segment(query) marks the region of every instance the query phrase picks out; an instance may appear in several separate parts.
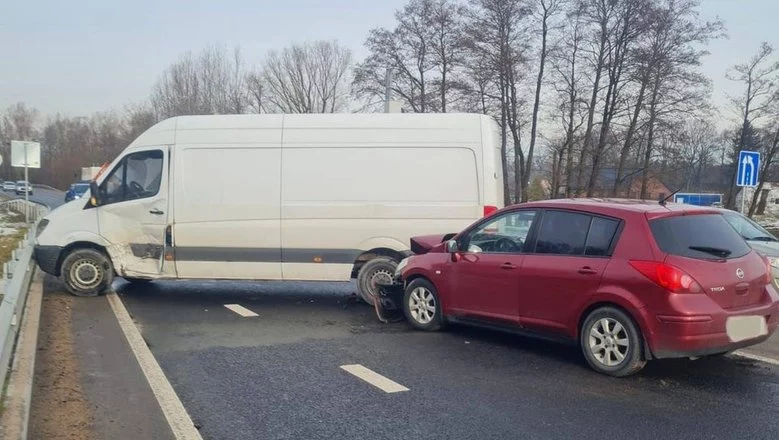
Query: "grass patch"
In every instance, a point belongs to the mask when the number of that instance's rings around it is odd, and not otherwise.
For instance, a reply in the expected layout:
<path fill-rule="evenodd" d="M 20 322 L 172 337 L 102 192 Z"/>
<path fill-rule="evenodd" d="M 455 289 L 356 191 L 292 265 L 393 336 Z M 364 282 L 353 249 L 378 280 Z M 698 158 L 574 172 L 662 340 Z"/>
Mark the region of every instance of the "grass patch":
<path fill-rule="evenodd" d="M 1 264 L 10 260 L 12 256 L 12 252 L 17 249 L 20 242 L 24 239 L 27 229 L 25 228 L 21 228 L 10 234 L 0 236 L 0 276 L 3 276 L 3 265 Z"/>

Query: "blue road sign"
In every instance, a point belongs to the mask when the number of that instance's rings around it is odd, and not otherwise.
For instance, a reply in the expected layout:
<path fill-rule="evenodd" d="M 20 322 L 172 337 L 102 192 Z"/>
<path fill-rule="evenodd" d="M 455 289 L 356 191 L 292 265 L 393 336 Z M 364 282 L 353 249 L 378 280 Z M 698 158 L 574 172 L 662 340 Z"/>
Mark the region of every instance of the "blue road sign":
<path fill-rule="evenodd" d="M 760 163 L 760 152 L 748 151 L 741 150 L 739 156 L 738 163 L 737 186 L 746 187 L 755 187 L 758 183 L 758 175 Z"/>

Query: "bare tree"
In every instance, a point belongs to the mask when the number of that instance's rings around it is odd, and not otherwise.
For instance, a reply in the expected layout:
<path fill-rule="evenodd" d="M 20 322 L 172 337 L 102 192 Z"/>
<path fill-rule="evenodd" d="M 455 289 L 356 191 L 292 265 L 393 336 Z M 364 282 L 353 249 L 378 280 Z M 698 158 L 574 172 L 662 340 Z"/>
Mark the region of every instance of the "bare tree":
<path fill-rule="evenodd" d="M 186 54 L 164 71 L 153 88 L 151 98 L 152 107 L 160 119 L 181 115 L 212 114 L 241 113 L 247 109 L 247 100 L 245 94 L 243 64 L 239 48 L 235 49 L 231 58 L 223 48 L 215 46 L 205 49 L 195 57 L 191 52 Z"/>
<path fill-rule="evenodd" d="M 521 170 L 522 174 L 522 188 L 528 188 L 530 175 L 532 171 L 533 157 L 536 143 L 539 107 L 541 98 L 542 85 L 548 52 L 548 46 L 547 42 L 549 34 L 550 20 L 560 9 L 561 5 L 561 0 L 537 0 L 538 18 L 541 28 L 540 34 L 541 42 L 538 65 L 538 70 L 536 82 L 531 121 L 530 138 L 527 154 L 527 162 L 526 169 Z M 527 192 L 522 193 L 522 201 L 527 201 Z"/>
<path fill-rule="evenodd" d="M 740 137 L 738 144 L 734 145 L 733 154 L 734 163 L 732 167 L 730 187 L 725 199 L 725 206 L 731 209 L 735 207 L 736 188 L 737 158 L 740 150 L 755 147 L 747 144 L 747 135 L 750 128 L 758 120 L 766 116 L 774 99 L 778 99 L 775 92 L 779 70 L 779 61 L 771 63 L 770 58 L 774 48 L 764 41 L 757 53 L 746 62 L 733 67 L 732 71 L 727 74 L 728 79 L 742 83 L 745 87 L 744 94 L 731 98 L 732 105 L 740 113 L 741 119 Z"/>
<path fill-rule="evenodd" d="M 311 44 L 295 45 L 284 49 L 280 52 L 273 51 L 268 54 L 262 66 L 262 82 L 257 82 L 252 78 L 255 98 L 260 96 L 264 101 L 259 108 L 267 105 L 272 111 L 287 113 L 332 113 L 346 109 L 349 91 L 347 75 L 351 64 L 351 51 L 340 46 L 337 42 L 320 41 Z"/>

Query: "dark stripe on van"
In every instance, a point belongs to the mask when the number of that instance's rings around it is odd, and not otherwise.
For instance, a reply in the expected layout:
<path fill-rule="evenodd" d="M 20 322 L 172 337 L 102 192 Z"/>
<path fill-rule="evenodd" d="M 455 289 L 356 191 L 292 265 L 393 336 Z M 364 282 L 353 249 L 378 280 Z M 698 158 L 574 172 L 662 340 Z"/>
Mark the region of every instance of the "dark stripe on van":
<path fill-rule="evenodd" d="M 175 259 L 179 261 L 241 262 L 264 262 L 271 263 L 275 262 L 290 263 L 309 263 L 352 264 L 363 251 L 352 249 L 320 249 L 298 248 L 281 250 L 277 248 L 229 248 L 207 247 L 175 247 Z"/>

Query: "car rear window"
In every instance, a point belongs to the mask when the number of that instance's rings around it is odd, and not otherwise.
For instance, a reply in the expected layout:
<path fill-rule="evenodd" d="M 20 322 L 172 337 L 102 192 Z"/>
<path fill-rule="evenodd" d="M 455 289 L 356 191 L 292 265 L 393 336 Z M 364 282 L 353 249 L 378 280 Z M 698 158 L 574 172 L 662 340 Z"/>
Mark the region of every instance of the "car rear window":
<path fill-rule="evenodd" d="M 670 217 L 651 221 L 650 225 L 654 238 L 662 251 L 671 254 L 690 258 L 705 259 L 737 258 L 749 254 L 750 248 L 740 235 L 734 230 L 720 214 L 701 214 Z"/>

